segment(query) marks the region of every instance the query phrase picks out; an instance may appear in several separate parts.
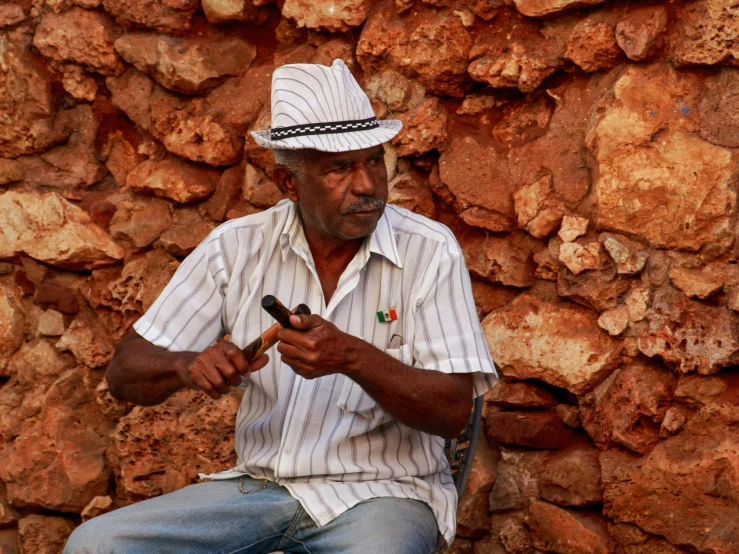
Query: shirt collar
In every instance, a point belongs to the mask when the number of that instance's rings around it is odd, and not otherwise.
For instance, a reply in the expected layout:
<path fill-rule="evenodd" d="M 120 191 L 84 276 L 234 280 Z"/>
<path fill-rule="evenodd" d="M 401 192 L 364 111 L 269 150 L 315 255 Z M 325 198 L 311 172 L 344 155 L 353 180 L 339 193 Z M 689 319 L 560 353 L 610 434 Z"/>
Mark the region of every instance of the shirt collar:
<path fill-rule="evenodd" d="M 310 257 L 310 250 L 304 234 L 301 218 L 296 204 L 291 202 L 287 220 L 279 239 L 283 261 L 291 249 L 303 258 Z M 369 245 L 369 253 L 375 253 L 384 257 L 399 268 L 403 268 L 397 246 L 397 240 L 390 223 L 388 209 L 386 208 L 375 229 L 370 236 Z"/>

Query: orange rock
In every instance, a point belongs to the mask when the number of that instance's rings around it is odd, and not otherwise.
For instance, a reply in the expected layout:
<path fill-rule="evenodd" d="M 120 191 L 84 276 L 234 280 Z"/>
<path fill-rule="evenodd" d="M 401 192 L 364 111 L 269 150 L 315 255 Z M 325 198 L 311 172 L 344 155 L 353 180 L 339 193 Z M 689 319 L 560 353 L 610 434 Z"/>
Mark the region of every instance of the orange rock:
<path fill-rule="evenodd" d="M 268 12 L 264 9 L 260 9 L 250 0 L 233 0 L 226 2 L 218 0 L 202 0 L 202 7 L 205 15 L 209 22 L 215 24 L 236 21 L 258 25 L 264 22 L 268 16 Z"/>
<path fill-rule="evenodd" d="M 434 203 L 433 197 L 426 181 L 416 171 L 410 171 L 399 175 L 389 183 L 390 191 L 388 197 L 388 202 L 410 210 L 433 219 L 436 217 L 436 209 Z"/>
<path fill-rule="evenodd" d="M 613 552 L 615 545 L 607 532 L 606 521 L 599 514 L 584 512 L 569 511 L 541 501 L 535 501 L 531 503 L 529 527 L 530 526 L 533 545 L 540 550 L 559 552 L 566 554 L 586 553 L 593 554 L 608 554 Z"/>
<path fill-rule="evenodd" d="M 545 463 L 540 482 L 541 498 L 547 501 L 560 506 L 571 506 L 582 507 L 601 503 L 603 498 L 601 490 L 599 457 L 597 450 L 590 449 L 579 446 L 573 446 L 550 456 Z"/>
<path fill-rule="evenodd" d="M 462 241 L 462 248 L 468 270 L 472 276 L 507 286 L 518 287 L 526 287 L 535 284 L 535 265 L 533 261 L 533 253 L 538 249 L 539 245 L 536 240 L 523 233 L 513 233 L 504 237 L 496 236 L 482 237 L 478 236 L 472 239 Z"/>
<path fill-rule="evenodd" d="M 177 158 L 172 157 L 158 162 L 148 160 L 139 165 L 128 175 L 127 184 L 136 191 L 171 199 L 181 203 L 188 203 L 202 200 L 210 196 L 215 190 L 220 174 L 217 170 L 205 166 L 184 162 Z"/>
<path fill-rule="evenodd" d="M 726 268 L 720 264 L 712 264 L 698 268 L 691 268 L 677 267 L 670 270 L 669 275 L 670 279 L 674 285 L 688 296 L 693 298 L 704 299 L 709 297 L 723 289 L 726 279 Z"/>
<path fill-rule="evenodd" d="M 576 242 L 566 242 L 560 245 L 559 256 L 559 261 L 563 263 L 573 274 L 577 275 L 588 270 L 596 270 L 600 269 L 601 263 L 600 259 L 601 245 L 597 242 L 591 242 L 583 246 Z"/>
<path fill-rule="evenodd" d="M 513 196 L 516 214 L 519 227 L 526 229 L 534 238 L 544 238 L 554 233 L 560 225 L 564 212 L 564 207 L 562 203 L 552 196 L 551 184 L 552 180 L 551 176 L 546 176 L 532 184 L 518 189 Z"/>
<path fill-rule="evenodd" d="M 667 15 L 663 6 L 655 6 L 636 9 L 630 12 L 627 17 L 620 21 L 616 27 L 616 38 L 619 45 L 629 59 L 636 61 L 641 61 L 650 57 L 661 44 L 664 32 L 667 25 Z"/>
<path fill-rule="evenodd" d="M 542 449 L 563 449 L 573 440 L 573 430 L 565 425 L 554 411 L 531 410 L 529 411 L 510 411 L 492 412 L 487 419 L 488 437 L 491 442 Z"/>
<path fill-rule="evenodd" d="M 705 88 L 698 108 L 700 116 L 700 133 L 703 138 L 714 144 L 731 148 L 739 147 L 739 95 L 733 94 L 739 82 L 739 76 L 732 69 L 725 69 L 705 79 Z"/>
<path fill-rule="evenodd" d="M 107 12 L 114 16 L 118 22 L 128 26 L 150 27 L 162 32 L 176 34 L 191 28 L 193 15 L 201 4 L 196 0 L 180 0 L 175 2 L 168 0 L 103 0 L 103 6 Z"/>
<path fill-rule="evenodd" d="M 107 365 L 112 358 L 115 348 L 112 338 L 105 327 L 92 310 L 86 308 L 76 317 L 67 328 L 55 346 L 61 351 L 70 351 L 75 357 L 79 363 L 91 368 L 97 368 Z"/>
<path fill-rule="evenodd" d="M 735 7 L 720 0 L 699 0 L 692 3 L 681 11 L 676 27 L 677 34 L 672 41 L 673 55 L 674 62 L 679 66 L 729 64 L 734 66 L 739 58 L 732 46 L 739 37 L 739 26 L 737 25 Z"/>
<path fill-rule="evenodd" d="M 387 69 L 370 75 L 366 80 L 363 87 L 370 99 L 380 101 L 392 112 L 402 112 L 414 108 L 423 102 L 425 98 L 425 88 L 416 82 L 391 69 Z"/>
<path fill-rule="evenodd" d="M 17 527 L 4 529 L 0 528 L 0 554 L 19 554 L 18 545 L 18 531 Z"/>
<path fill-rule="evenodd" d="M 262 171 L 250 164 L 246 164 L 245 173 L 242 182 L 242 196 L 251 204 L 259 208 L 269 208 L 273 206 L 283 199 L 284 197 L 273 181 L 266 176 Z"/>
<path fill-rule="evenodd" d="M 89 504 L 82 510 L 81 517 L 83 522 L 108 512 L 114 509 L 113 502 L 110 496 L 97 496 L 91 500 Z"/>
<path fill-rule="evenodd" d="M 586 19 L 580 22 L 575 26 L 569 39 L 565 56 L 586 72 L 592 72 L 610 69 L 623 61 L 624 55 L 617 42 L 613 26 L 603 21 L 593 21 Z"/>
<path fill-rule="evenodd" d="M 531 17 L 539 17 L 557 14 L 570 10 L 594 5 L 602 3 L 605 0 L 513 0 L 516 7 L 522 14 Z"/>
<path fill-rule="evenodd" d="M 227 212 L 235 205 L 238 200 L 242 198 L 242 186 L 244 178 L 244 168 L 240 166 L 235 166 L 228 169 L 222 173 L 214 193 L 210 198 L 203 203 L 203 207 L 210 218 L 217 222 L 222 222 L 225 218 Z"/>
<path fill-rule="evenodd" d="M 311 2 L 304 0 L 285 0 L 284 4 L 281 9 L 283 16 L 295 20 L 297 27 L 304 27 L 325 30 L 331 32 L 344 32 L 362 24 L 367 17 L 371 3 L 367 0 L 315 1 Z"/>
<path fill-rule="evenodd" d="M 170 204 L 164 200 L 156 199 L 146 199 L 136 195 L 131 195 L 130 199 L 122 199 L 117 202 L 117 208 L 109 224 L 109 230 L 112 236 L 117 239 L 127 239 L 137 248 L 144 248 L 153 243 L 168 227 L 171 223 L 172 219 Z"/>
<path fill-rule="evenodd" d="M 214 229 L 215 225 L 201 216 L 198 210 L 191 208 L 181 208 L 174 212 L 173 224 L 160 236 L 157 244 L 162 246 L 166 251 L 174 256 L 184 257 L 191 253 L 209 234 Z"/>
<path fill-rule="evenodd" d="M 550 392 L 532 382 L 522 382 L 500 380 L 494 385 L 492 389 L 485 394 L 484 398 L 485 402 L 497 406 L 509 408 L 549 408 L 553 407 L 558 403 Z"/>
<path fill-rule="evenodd" d="M 23 307 L 21 303 L 22 292 L 19 287 L 0 283 L 0 376 L 8 376 L 6 370 L 8 363 L 13 355 L 22 344 L 24 336 L 24 318 Z"/>
<path fill-rule="evenodd" d="M 497 476 L 497 466 L 500 454 L 497 448 L 492 448 L 484 435 L 480 435 L 478 444 L 465 491 L 461 496 L 457 508 L 457 535 L 472 538 L 480 538 L 488 532 L 489 524 L 489 515 L 488 511 L 489 495 Z"/>
<path fill-rule="evenodd" d="M 404 113 L 399 114 L 397 118 L 403 122 L 403 127 L 398 135 L 391 141 L 397 149 L 398 156 L 416 156 L 424 154 L 434 149 L 442 149 L 447 139 L 447 117 L 446 112 L 435 97 L 431 97 L 415 107 Z"/>
<path fill-rule="evenodd" d="M 31 515 L 20 520 L 18 533 L 19 554 L 56 554 L 62 550 L 67 539 L 76 526 L 69 520 L 61 517 L 51 516 Z"/>

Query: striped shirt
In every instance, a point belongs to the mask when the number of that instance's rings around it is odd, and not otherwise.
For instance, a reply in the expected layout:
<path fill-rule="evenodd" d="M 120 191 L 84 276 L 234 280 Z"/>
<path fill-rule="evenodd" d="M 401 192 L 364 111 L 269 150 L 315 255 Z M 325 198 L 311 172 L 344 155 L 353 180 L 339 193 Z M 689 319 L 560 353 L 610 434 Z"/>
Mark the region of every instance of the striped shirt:
<path fill-rule="evenodd" d="M 345 332 L 362 338 L 409 366 L 448 373 L 473 373 L 475 395 L 483 394 L 495 383 L 496 373 L 476 315 L 469 278 L 458 243 L 446 226 L 390 204 L 373 232 L 341 275 L 335 292 L 327 306 L 295 203 L 285 200 L 265 212 L 227 222 L 213 231 L 181 265 L 158 299 L 133 327 L 142 337 L 171 351 L 202 351 L 228 332 L 236 345 L 244 347 L 274 322 L 260 306 L 261 297 L 270 293 L 292 308 L 301 302 Z M 232 478 L 243 474 L 272 480 L 286 487 L 318 525 L 324 525 L 359 502 L 376 497 L 414 498 L 429 505 L 448 544 L 454 537 L 457 496 L 440 438 L 399 423 L 357 384 L 341 373 L 310 380 L 303 379 L 282 363 L 273 346 L 267 366 L 243 380 L 244 395 L 237 417 L 235 438 L 238 466 L 208 478 Z M 397 319 L 380 323 L 377 313 L 394 308 Z"/>

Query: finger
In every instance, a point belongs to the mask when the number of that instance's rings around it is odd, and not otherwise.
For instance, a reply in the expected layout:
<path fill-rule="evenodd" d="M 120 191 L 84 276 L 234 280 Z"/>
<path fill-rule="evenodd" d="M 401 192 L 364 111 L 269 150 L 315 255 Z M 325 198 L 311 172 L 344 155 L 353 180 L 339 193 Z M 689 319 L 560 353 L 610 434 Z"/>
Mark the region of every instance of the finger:
<path fill-rule="evenodd" d="M 321 325 L 324 320 L 319 316 L 314 314 L 310 315 L 300 314 L 294 314 L 290 316 L 290 322 L 294 328 L 302 331 L 306 331 L 318 326 Z"/>
<path fill-rule="evenodd" d="M 217 400 L 222 396 L 213 386 L 199 368 L 192 373 L 191 374 L 191 386 L 196 390 L 200 390 L 212 398 Z"/>
<path fill-rule="evenodd" d="M 230 386 L 222 372 L 224 370 L 216 366 L 223 363 L 217 357 L 213 357 L 208 363 L 204 363 L 201 370 L 202 373 L 215 390 L 222 394 L 227 394 L 230 390 Z M 235 368 L 231 367 L 231 371 L 233 374 L 237 374 Z M 225 360 L 225 355 L 222 359 Z"/>
<path fill-rule="evenodd" d="M 224 346 L 222 344 L 208 352 L 210 361 L 225 382 L 226 382 L 231 386 L 237 386 L 241 384 L 241 376 L 236 367 L 232 364 L 225 351 L 223 350 Z M 224 392 L 223 387 L 213 384 L 223 393 L 228 392 L 231 389 L 229 388 Z"/>
<path fill-rule="evenodd" d="M 304 361 L 307 361 L 304 351 L 292 344 L 283 341 L 278 344 L 277 349 L 280 354 L 281 354 L 283 361 L 287 358 Z"/>
<path fill-rule="evenodd" d="M 256 358 L 249 364 L 250 372 L 257 371 L 261 369 L 266 366 L 269 361 L 269 355 L 263 354 Z"/>
<path fill-rule="evenodd" d="M 250 366 L 244 355 L 242 350 L 232 343 L 224 343 L 221 345 L 222 351 L 231 364 L 235 367 L 239 374 L 248 374 L 250 371 Z"/>

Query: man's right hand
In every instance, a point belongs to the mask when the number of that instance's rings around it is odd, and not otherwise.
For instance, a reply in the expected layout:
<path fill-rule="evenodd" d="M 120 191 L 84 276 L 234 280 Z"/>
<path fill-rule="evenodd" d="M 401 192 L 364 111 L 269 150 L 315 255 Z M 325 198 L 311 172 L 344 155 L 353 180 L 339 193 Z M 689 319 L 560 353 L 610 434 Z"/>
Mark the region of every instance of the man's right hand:
<path fill-rule="evenodd" d="M 248 377 L 251 373 L 264 367 L 267 363 L 269 358 L 265 355 L 260 356 L 250 363 L 246 359 L 241 349 L 234 344 L 224 339 L 219 339 L 216 343 L 201 353 L 194 353 L 191 361 L 185 363 L 179 371 L 180 376 L 186 387 L 197 390 L 201 390 L 214 399 L 219 399 L 223 394 L 227 394 L 232 388 L 240 385 L 243 377 Z"/>

